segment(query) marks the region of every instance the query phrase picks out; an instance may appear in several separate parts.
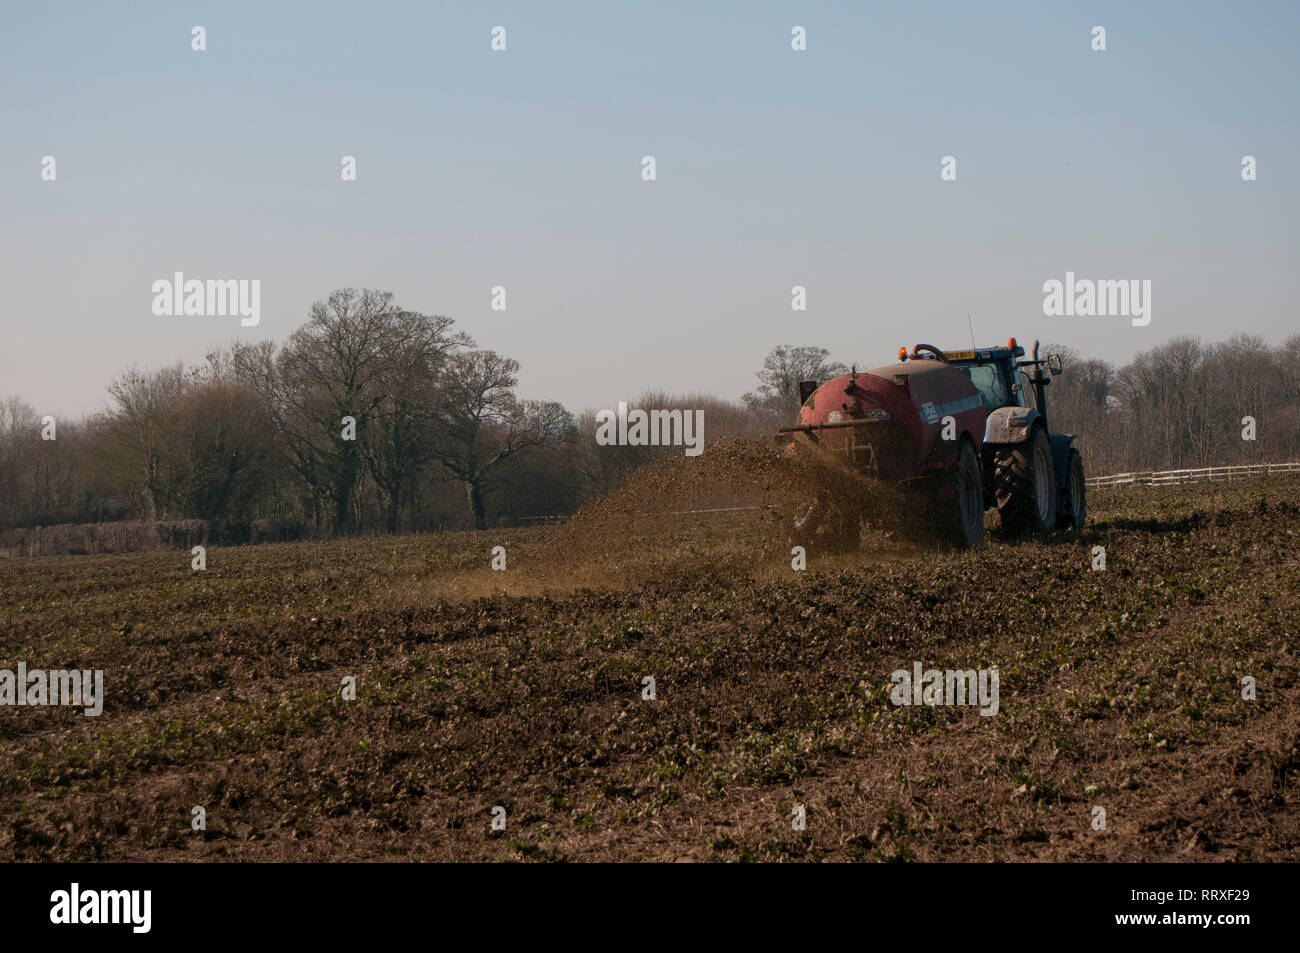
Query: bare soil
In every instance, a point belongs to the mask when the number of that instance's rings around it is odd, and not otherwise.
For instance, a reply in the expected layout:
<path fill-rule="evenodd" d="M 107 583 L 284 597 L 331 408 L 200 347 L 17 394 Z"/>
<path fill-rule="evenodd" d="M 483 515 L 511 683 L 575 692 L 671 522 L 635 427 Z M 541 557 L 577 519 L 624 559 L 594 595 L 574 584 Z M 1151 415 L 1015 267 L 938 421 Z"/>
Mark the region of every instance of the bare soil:
<path fill-rule="evenodd" d="M 165 552 L 0 561 L 0 667 L 104 669 L 107 700 L 99 718 L 66 709 L 0 706 L 0 859 L 73 860 L 1295 860 L 1300 849 L 1300 688 L 1298 684 L 1300 481 L 1276 481 L 1092 492 L 1088 527 L 1045 543 L 1001 538 L 993 515 L 986 545 L 968 554 L 931 544 L 908 503 L 770 450 L 730 446 L 643 470 L 626 489 L 559 527 L 209 549 L 207 571 L 191 572 L 189 553 Z M 787 523 L 812 480 L 836 480 L 863 497 L 874 521 L 858 553 L 808 551 L 807 571 L 792 571 Z M 1000 712 L 891 704 L 891 671 L 924 667 L 1000 670 Z M 492 547 L 506 547 L 507 570 L 491 570 Z M 506 830 L 489 829 L 495 805 L 506 808 Z M 807 830 L 792 829 L 793 806 L 805 806 Z M 344 677 L 357 679 L 356 701 L 340 697 Z M 1106 547 L 1106 570 L 1092 570 L 1094 546 Z M 193 807 L 206 810 L 206 831 L 191 829 Z M 1242 699 L 1244 676 L 1256 680 L 1256 700 Z M 656 700 L 642 698 L 643 677 L 655 678 Z"/>

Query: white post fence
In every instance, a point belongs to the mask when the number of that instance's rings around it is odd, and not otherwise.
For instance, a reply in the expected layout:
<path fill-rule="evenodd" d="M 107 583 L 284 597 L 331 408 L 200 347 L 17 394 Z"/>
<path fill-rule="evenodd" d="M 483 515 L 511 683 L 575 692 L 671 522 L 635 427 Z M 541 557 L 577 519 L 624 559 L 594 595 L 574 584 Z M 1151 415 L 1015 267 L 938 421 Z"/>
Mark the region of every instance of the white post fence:
<path fill-rule="evenodd" d="M 1088 478 L 1086 482 L 1088 488 L 1124 486 L 1152 486 L 1216 480 L 1231 481 L 1232 479 L 1291 472 L 1300 472 L 1300 463 L 1268 463 L 1175 470 L 1125 473 Z"/>

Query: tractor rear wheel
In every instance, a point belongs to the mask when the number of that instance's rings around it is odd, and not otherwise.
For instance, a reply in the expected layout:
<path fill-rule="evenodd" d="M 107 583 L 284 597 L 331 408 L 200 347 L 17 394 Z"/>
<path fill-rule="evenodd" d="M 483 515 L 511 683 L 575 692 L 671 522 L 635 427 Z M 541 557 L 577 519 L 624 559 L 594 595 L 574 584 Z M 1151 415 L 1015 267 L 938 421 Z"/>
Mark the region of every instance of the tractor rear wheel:
<path fill-rule="evenodd" d="M 1081 454 L 1072 448 L 1068 453 L 1065 491 L 1060 494 L 1060 506 L 1056 524 L 1058 529 L 1081 529 L 1086 519 L 1086 479 Z"/>
<path fill-rule="evenodd" d="M 998 447 L 995 451 L 994 487 L 996 500 L 1004 529 L 1013 534 L 1030 533 L 1045 537 L 1055 527 L 1057 511 L 1057 492 L 1050 445 L 1045 430 L 1038 426 L 1027 441 L 1012 446 Z"/>
<path fill-rule="evenodd" d="M 955 500 L 949 504 L 954 540 L 964 548 L 974 548 L 984 540 L 984 517 L 983 494 L 980 463 L 972 443 L 963 439 L 959 450 L 954 483 Z"/>

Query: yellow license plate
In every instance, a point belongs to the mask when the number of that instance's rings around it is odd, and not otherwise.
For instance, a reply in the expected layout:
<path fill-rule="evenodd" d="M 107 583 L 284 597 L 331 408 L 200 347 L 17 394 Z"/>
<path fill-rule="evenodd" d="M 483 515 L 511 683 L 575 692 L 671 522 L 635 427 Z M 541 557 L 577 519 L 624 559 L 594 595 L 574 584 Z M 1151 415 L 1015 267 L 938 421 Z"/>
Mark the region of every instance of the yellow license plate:
<path fill-rule="evenodd" d="M 950 361 L 961 360 L 971 360 L 975 359 L 975 351 L 948 351 L 944 353 L 946 359 Z"/>

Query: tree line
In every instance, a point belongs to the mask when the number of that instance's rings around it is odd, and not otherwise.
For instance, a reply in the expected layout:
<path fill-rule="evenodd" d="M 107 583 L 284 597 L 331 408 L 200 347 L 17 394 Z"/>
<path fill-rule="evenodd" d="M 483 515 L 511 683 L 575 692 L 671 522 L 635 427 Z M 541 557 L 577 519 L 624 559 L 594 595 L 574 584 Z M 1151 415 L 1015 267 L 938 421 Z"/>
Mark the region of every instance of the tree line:
<path fill-rule="evenodd" d="M 386 291 L 340 289 L 312 307 L 309 320 L 282 343 L 239 344 L 210 352 L 201 366 L 127 370 L 111 380 L 108 408 L 79 421 L 58 421 L 51 440 L 36 410 L 15 396 L 0 403 L 0 529 L 132 520 L 169 525 L 173 533 L 191 533 L 188 521 L 202 521 L 206 534 L 228 542 L 368 533 L 483 528 L 571 512 L 585 499 L 608 491 L 661 447 L 596 447 L 594 411 L 577 417 L 557 402 L 521 399 L 517 394 L 519 362 L 478 346 L 448 318 L 406 310 Z M 647 394 L 630 403 L 647 409 L 669 402 L 704 410 L 713 435 L 738 433 L 756 437 L 770 426 L 767 416 L 713 397 Z"/>
<path fill-rule="evenodd" d="M 1053 347 L 1063 357 L 1064 371 L 1047 390 L 1051 428 L 1078 434 L 1090 474 L 1097 474 L 1300 460 L 1300 333 L 1273 347 L 1257 335 L 1237 334 L 1217 343 L 1207 343 L 1194 336 L 1182 336 L 1140 353 L 1124 366 L 1082 357 L 1068 347 Z"/>
<path fill-rule="evenodd" d="M 556 402 L 521 399 L 516 393 L 519 363 L 477 345 L 449 319 L 400 308 L 387 291 L 340 289 L 312 307 L 309 319 L 282 343 L 238 344 L 211 352 L 201 366 L 124 371 L 110 383 L 107 408 L 77 421 L 58 421 L 55 439 L 43 439 L 42 417 L 16 396 L 0 402 L 0 529 L 127 520 L 150 522 L 202 521 L 205 534 L 227 542 L 367 533 L 482 528 L 571 512 L 589 498 L 611 491 L 636 467 L 681 448 L 596 446 L 594 410 L 575 415 Z M 1237 335 L 1215 345 L 1184 336 L 1138 354 L 1122 367 L 1059 347 L 1066 369 L 1047 390 L 1052 429 L 1077 433 L 1091 474 L 1267 461 L 1300 460 L 1300 333 L 1273 348 L 1257 336 Z M 757 373 L 758 386 L 735 402 L 709 395 L 647 393 L 630 403 L 635 407 L 704 409 L 707 442 L 730 436 L 763 441 L 798 414 L 798 381 L 827 379 L 848 369 L 823 348 L 787 346 L 773 348 Z"/>

